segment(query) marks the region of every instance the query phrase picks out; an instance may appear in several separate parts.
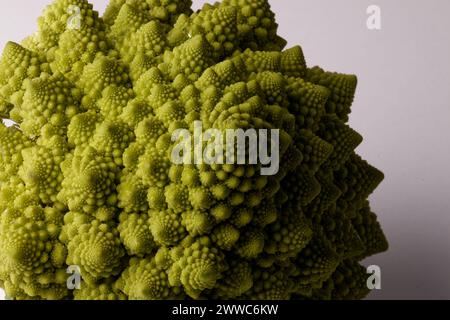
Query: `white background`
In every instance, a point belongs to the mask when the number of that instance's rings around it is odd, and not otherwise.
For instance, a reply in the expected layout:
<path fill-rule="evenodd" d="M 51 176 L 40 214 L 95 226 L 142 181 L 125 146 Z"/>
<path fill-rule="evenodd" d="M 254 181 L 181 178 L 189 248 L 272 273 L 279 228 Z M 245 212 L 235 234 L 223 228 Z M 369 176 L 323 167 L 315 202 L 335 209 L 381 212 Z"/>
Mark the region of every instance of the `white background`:
<path fill-rule="evenodd" d="M 378 215 L 392 247 L 388 252 L 371 258 L 365 263 L 380 265 L 382 273 L 382 289 L 373 293 L 369 298 L 374 299 L 450 299 L 450 71 L 450 44 L 448 32 L 450 28 L 450 1 L 444 0 L 271 0 L 280 25 L 279 33 L 289 41 L 289 46 L 300 44 L 303 48 L 310 66 L 317 64 L 329 70 L 358 74 L 359 86 L 350 124 L 366 138 L 358 153 L 386 173 L 386 180 L 372 197 L 372 207 Z M 0 48 L 9 40 L 19 41 L 35 30 L 35 22 L 47 0 L 24 0 L 4 1 L 0 2 Z M 367 7 L 373 4 L 380 5 L 382 12 L 382 31 L 369 31 L 366 26 Z M 102 12 L 106 6 L 107 0 L 92 1 L 96 9 Z M 196 9 L 208 1 L 194 1 Z"/>

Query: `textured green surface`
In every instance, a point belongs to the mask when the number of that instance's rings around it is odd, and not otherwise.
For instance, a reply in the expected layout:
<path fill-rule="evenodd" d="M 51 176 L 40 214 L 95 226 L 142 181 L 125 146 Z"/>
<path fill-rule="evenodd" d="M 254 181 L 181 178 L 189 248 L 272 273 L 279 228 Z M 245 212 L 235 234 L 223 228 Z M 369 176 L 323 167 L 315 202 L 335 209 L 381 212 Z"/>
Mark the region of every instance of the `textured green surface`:
<path fill-rule="evenodd" d="M 102 19 L 85 0 L 57 0 L 45 10 L 39 21 L 39 31 L 20 44 L 8 43 L 0 62 L 0 116 L 18 123 L 13 127 L 0 126 L 0 284 L 11 298 L 22 299 L 177 299 L 184 298 L 249 299 L 359 299 L 368 293 L 365 270 L 357 261 L 387 249 L 387 243 L 376 217 L 371 211 L 367 199 L 383 178 L 383 174 L 353 152 L 363 138 L 346 124 L 357 85 L 357 77 L 307 67 L 300 47 L 283 50 L 286 42 L 277 35 L 277 25 L 267 0 L 225 0 L 193 13 L 188 0 L 113 0 Z M 258 165 L 173 165 L 170 160 L 172 131 L 181 128 L 192 129 L 195 120 L 201 120 L 205 129 L 281 129 L 281 168 L 276 176 L 261 176 Z M 78 265 L 82 274 L 81 290 L 68 291 L 66 270 L 69 265 Z M 69 5 L 81 8 L 81 26 L 79 30 L 67 28 Z"/>

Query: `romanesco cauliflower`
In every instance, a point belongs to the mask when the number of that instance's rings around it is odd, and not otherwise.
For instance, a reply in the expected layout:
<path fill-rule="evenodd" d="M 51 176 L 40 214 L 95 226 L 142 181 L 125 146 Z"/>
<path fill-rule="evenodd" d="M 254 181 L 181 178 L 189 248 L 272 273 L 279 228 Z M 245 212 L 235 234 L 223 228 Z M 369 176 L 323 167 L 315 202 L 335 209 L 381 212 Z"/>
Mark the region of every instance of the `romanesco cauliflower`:
<path fill-rule="evenodd" d="M 307 67 L 300 46 L 284 50 L 286 43 L 277 33 L 277 23 L 267 0 L 227 0 L 209 5 L 194 13 L 189 0 L 112 0 L 102 18 L 86 0 L 55 0 L 39 18 L 38 31 L 20 44 L 8 42 L 0 62 L 0 116 L 17 124 L 11 127 L 0 125 L 0 284 L 13 299 L 350 299 L 365 297 L 367 293 L 365 270 L 357 261 L 387 249 L 387 241 L 366 199 L 383 179 L 383 174 L 358 156 L 354 151 L 363 138 L 346 124 L 358 81 L 356 77 Z M 276 175 L 261 175 L 259 164 L 174 164 L 170 157 L 175 144 L 171 137 L 179 128 L 192 132 L 199 120 L 205 129 L 280 129 L 280 168 Z M 77 266 L 81 272 L 81 288 L 73 290 L 67 287 L 67 266 Z"/>

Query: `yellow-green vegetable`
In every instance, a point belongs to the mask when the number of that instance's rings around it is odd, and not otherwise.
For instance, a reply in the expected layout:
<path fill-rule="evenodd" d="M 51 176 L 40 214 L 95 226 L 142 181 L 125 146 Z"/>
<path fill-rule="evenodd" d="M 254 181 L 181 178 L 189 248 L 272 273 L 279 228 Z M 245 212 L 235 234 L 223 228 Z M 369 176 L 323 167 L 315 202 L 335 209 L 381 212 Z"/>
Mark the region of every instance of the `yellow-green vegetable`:
<path fill-rule="evenodd" d="M 387 241 L 366 199 L 383 179 L 383 174 L 358 156 L 354 150 L 363 140 L 347 123 L 357 83 L 357 77 L 307 67 L 302 50 L 299 46 L 284 50 L 286 43 L 277 33 L 277 23 L 267 0 L 228 0 L 208 5 L 193 13 L 190 0 L 112 0 L 102 18 L 86 0 L 55 0 L 38 20 L 38 32 L 19 44 L 8 42 L 0 62 L 0 117 L 17 123 L 10 128 L 0 123 L 0 286 L 13 299 L 341 299 L 363 298 L 368 292 L 365 271 L 358 261 L 387 249 Z M 175 143 L 170 137 L 178 128 L 192 131 L 199 120 L 206 129 L 280 129 L 280 170 L 273 176 L 260 175 L 260 164 L 176 164 L 170 159 Z M 81 273 L 81 289 L 67 287 L 68 266 L 77 266 Z"/>

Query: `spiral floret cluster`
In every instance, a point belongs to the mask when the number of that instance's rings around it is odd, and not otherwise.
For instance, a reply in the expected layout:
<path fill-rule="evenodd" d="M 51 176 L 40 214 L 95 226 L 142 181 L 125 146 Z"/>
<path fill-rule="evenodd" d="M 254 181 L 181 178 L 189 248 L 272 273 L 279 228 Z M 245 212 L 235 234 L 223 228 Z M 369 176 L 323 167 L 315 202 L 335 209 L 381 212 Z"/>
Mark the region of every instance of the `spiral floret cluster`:
<path fill-rule="evenodd" d="M 301 47 L 285 48 L 286 42 L 277 35 L 277 23 L 267 0 L 223 0 L 193 13 L 190 0 L 112 0 L 102 18 L 86 0 L 57 0 L 46 8 L 38 22 L 38 31 L 19 44 L 10 42 L 6 45 L 0 63 L 0 118 L 15 121 L 15 126 L 0 125 L 0 286 L 13 299 L 352 299 L 364 297 L 368 293 L 365 270 L 359 263 L 363 258 L 387 250 L 387 241 L 367 200 L 384 175 L 356 154 L 355 150 L 363 138 L 347 124 L 357 84 L 357 76 L 328 72 L 318 67 L 308 68 Z M 171 138 L 181 128 L 192 134 L 198 121 L 206 129 L 222 131 L 234 129 L 279 130 L 279 170 L 273 175 L 261 175 L 261 164 L 199 163 L 184 164 L 174 163 L 171 157 L 177 142 Z M 81 273 L 81 288 L 73 290 L 67 288 L 68 266 L 77 266 Z"/>

